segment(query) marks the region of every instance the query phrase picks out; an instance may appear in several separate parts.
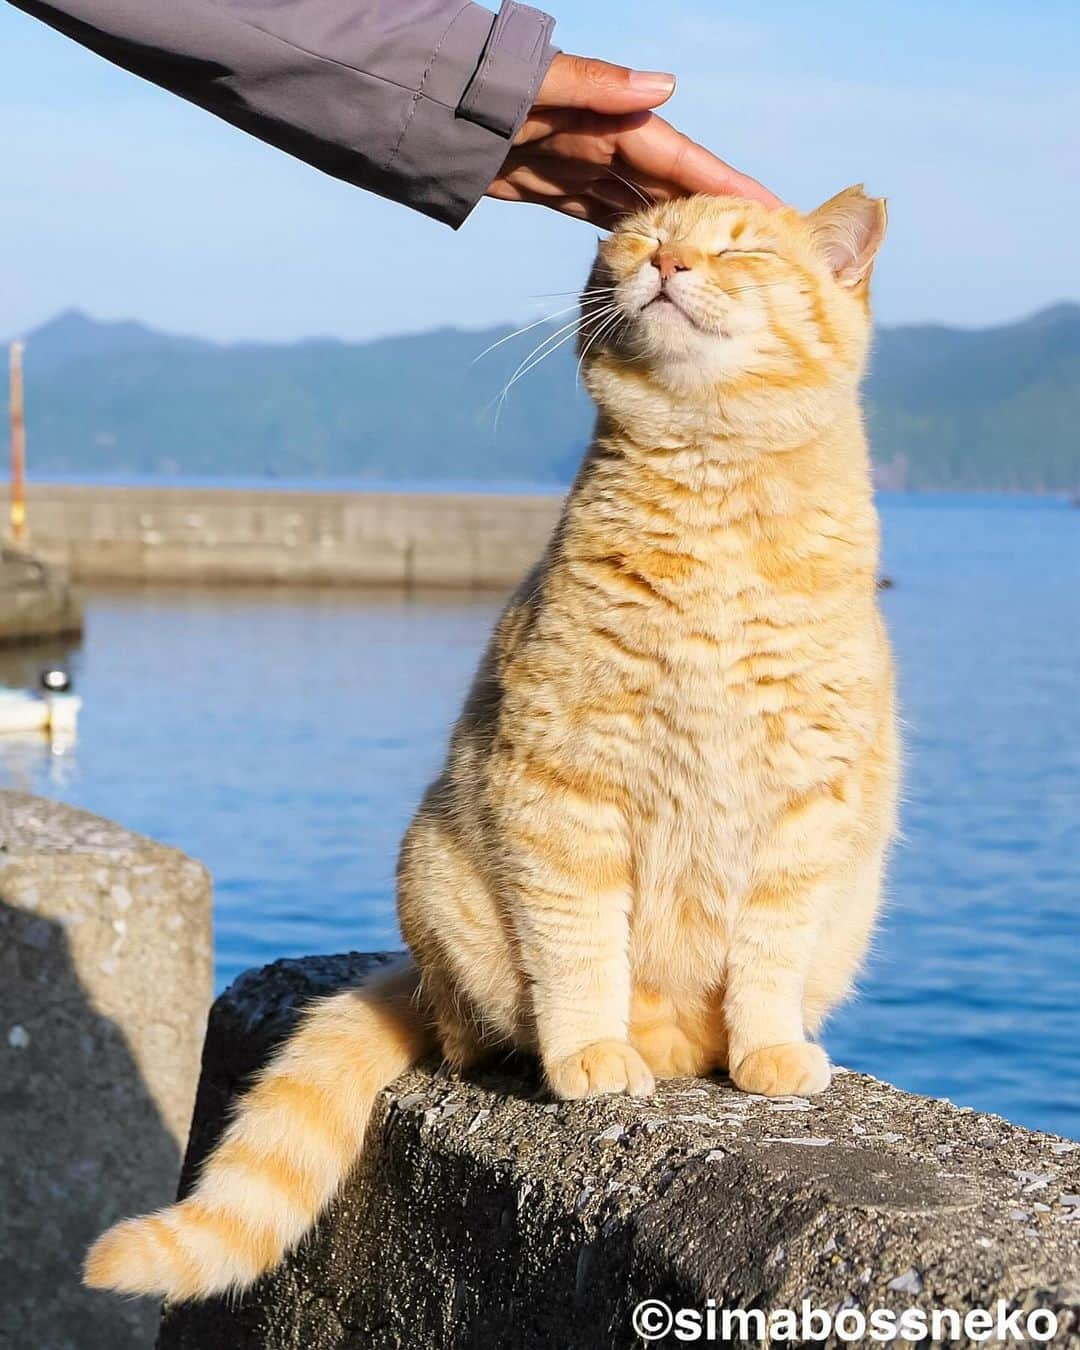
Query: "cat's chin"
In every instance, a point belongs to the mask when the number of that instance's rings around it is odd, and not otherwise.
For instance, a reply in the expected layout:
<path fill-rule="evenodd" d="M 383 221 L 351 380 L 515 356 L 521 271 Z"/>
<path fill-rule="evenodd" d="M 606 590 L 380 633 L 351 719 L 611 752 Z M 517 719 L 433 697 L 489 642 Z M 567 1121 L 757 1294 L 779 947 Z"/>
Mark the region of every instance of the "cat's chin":
<path fill-rule="evenodd" d="M 641 345 L 647 352 L 647 363 L 651 377 L 656 384 L 685 396 L 699 392 L 704 395 L 715 389 L 718 384 L 740 378 L 746 371 L 746 354 L 738 340 L 730 332 L 716 335 L 685 323 L 681 329 L 665 332 L 654 331 L 645 335 L 646 340 Z"/>
<path fill-rule="evenodd" d="M 660 396 L 711 403 L 717 391 L 740 380 L 759 363 L 757 334 L 723 326 L 712 316 L 695 317 L 674 302 L 651 301 L 638 311 L 631 327 L 619 335 L 618 341 L 586 355 L 586 368 L 609 356 L 608 371 L 619 382 L 624 360 L 629 357 L 638 376 L 644 374 Z M 607 403 L 609 397 L 599 393 L 599 385 L 589 384 L 594 396 Z"/>
<path fill-rule="evenodd" d="M 704 369 L 730 364 L 734 335 L 731 330 L 709 320 L 700 318 L 676 302 L 656 299 L 639 314 L 638 323 L 641 343 L 654 357 L 657 365 L 661 366 L 667 361 L 700 363 Z"/>
<path fill-rule="evenodd" d="M 647 304 L 639 313 L 638 322 L 644 332 L 655 341 L 663 342 L 671 340 L 682 342 L 693 340 L 692 334 L 702 338 L 712 336 L 704 330 L 694 315 L 676 301 L 660 294 Z"/>
<path fill-rule="evenodd" d="M 665 291 L 660 291 L 641 308 L 641 316 L 649 315 L 647 322 L 673 322 L 677 324 L 688 323 L 695 328 L 699 326 L 692 314 L 675 298 Z"/>

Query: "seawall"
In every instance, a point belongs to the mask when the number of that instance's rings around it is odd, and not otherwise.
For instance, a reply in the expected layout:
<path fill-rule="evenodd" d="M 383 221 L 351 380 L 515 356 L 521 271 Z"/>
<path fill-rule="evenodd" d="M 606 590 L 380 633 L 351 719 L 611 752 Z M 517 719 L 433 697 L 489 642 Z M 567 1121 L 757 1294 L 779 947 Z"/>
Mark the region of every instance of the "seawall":
<path fill-rule="evenodd" d="M 30 538 L 35 554 L 66 569 L 75 582 L 320 584 L 505 588 L 515 583 L 540 555 L 558 515 L 560 495 L 272 490 L 176 486 L 146 487 L 32 485 L 27 496 Z"/>
<path fill-rule="evenodd" d="M 588 1350 L 639 1350 L 646 1340 L 672 1347 L 695 1338 L 664 1331 L 664 1309 L 653 1304 L 645 1338 L 635 1333 L 634 1306 L 655 1299 L 670 1309 L 801 1310 L 804 1299 L 815 1309 L 855 1313 L 951 1310 L 963 1317 L 986 1310 L 1034 1314 L 1053 1315 L 1055 1350 L 1080 1350 L 1080 1145 L 933 1099 L 913 1096 L 867 1076 L 843 1072 L 821 1098 L 768 1100 L 739 1093 L 725 1080 L 671 1080 L 648 1099 L 611 1098 L 572 1103 L 550 1102 L 527 1063 L 517 1062 L 457 1080 L 424 1063 L 381 1094 L 358 1166 L 307 1240 L 245 1296 L 167 1307 L 157 1350 Z M 357 982 L 381 957 L 355 955 L 286 961 L 241 976 L 212 1009 L 181 1191 L 186 1193 L 227 1118 L 231 1102 L 293 1025 L 298 1011 L 313 997 Z M 757 1346 L 759 1334 L 702 1337 L 700 1343 Z M 840 1339 L 796 1336 L 795 1343 L 837 1345 Z"/>

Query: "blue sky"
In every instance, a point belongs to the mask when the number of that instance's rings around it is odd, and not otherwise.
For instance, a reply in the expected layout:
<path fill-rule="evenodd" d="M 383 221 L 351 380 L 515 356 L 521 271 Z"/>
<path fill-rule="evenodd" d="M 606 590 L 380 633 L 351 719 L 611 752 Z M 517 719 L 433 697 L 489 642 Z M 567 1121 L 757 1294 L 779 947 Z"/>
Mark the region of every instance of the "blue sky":
<path fill-rule="evenodd" d="M 536 208 L 484 203 L 458 234 L 323 176 L 95 58 L 0 0 L 0 333 L 21 332 L 69 305 L 106 318 L 135 317 L 165 329 L 223 338 L 363 337 L 453 323 L 475 326 L 542 312 L 539 296 L 579 285 L 595 242 L 590 229 Z M 808 207 L 854 180 L 890 197 L 892 230 L 878 271 L 877 314 L 884 323 L 934 320 L 973 325 L 1005 321 L 1060 299 L 1080 299 L 1080 31 L 1074 3 L 828 1 L 719 6 L 680 0 L 551 0 L 561 47 L 680 74 L 669 115 L 686 130 L 799 206 Z"/>

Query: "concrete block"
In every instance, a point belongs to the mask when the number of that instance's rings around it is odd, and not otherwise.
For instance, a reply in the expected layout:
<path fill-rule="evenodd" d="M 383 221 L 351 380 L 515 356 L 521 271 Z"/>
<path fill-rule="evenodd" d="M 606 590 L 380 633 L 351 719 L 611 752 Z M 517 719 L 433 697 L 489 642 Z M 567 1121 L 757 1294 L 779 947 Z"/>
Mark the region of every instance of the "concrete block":
<path fill-rule="evenodd" d="M 89 1242 L 116 1219 L 169 1202 L 174 1194 L 198 1076 L 200 1049 L 212 991 L 211 882 L 204 868 L 184 855 L 85 812 L 22 794 L 0 791 L 0 1291 L 0 1346 L 29 1350 L 144 1350 L 152 1341 L 158 1313 L 151 1303 L 105 1302 L 79 1285 L 82 1259 Z"/>
<path fill-rule="evenodd" d="M 76 635 L 82 631 L 82 604 L 63 573 L 28 553 L 8 548 L 0 548 L 0 643 L 35 641 L 52 637 Z"/>
<path fill-rule="evenodd" d="M 938 1101 L 909 1095 L 870 1077 L 844 1072 L 822 1098 L 773 1101 L 741 1095 L 725 1081 L 677 1080 L 663 1085 L 653 1099 L 556 1104 L 547 1101 L 528 1064 L 512 1063 L 498 1071 L 455 1082 L 428 1064 L 405 1076 L 382 1096 L 356 1172 L 305 1243 L 243 1298 L 167 1308 L 157 1345 L 165 1350 L 639 1350 L 632 1314 L 642 1300 L 661 1300 L 672 1309 L 800 1310 L 804 1298 L 817 1309 L 955 1310 L 1046 1309 L 1058 1319 L 1054 1347 L 1080 1348 L 1080 1146 Z M 352 956 L 284 962 L 242 976 L 213 1007 L 182 1191 L 218 1135 L 232 1097 L 286 1034 L 306 999 L 357 981 L 377 957 Z M 754 1335 L 700 1343 L 757 1345 Z M 668 1334 L 656 1342 L 673 1347 L 690 1339 Z"/>

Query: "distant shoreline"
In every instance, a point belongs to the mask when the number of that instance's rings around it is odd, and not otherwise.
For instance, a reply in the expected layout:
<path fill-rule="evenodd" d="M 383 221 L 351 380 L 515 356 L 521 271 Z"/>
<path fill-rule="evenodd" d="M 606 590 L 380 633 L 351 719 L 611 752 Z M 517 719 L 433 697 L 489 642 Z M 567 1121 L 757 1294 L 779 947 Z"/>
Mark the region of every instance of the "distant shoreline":
<path fill-rule="evenodd" d="M 25 360 L 30 472 L 44 482 L 104 482 L 149 487 L 223 484 L 259 490 L 438 491 L 556 493 L 571 480 L 595 426 L 595 409 L 576 376 L 576 357 L 569 346 L 556 347 L 501 399 L 539 329 L 507 342 L 516 324 L 475 331 L 444 329 L 361 342 L 248 343 L 227 347 L 159 332 L 136 323 L 101 323 L 70 311 L 27 335 Z M 1061 303 L 1007 325 L 972 330 L 932 324 L 878 329 L 863 392 L 877 481 L 882 488 L 1054 492 L 1071 496 L 1080 490 L 1080 450 L 1074 432 L 1073 393 L 1080 378 L 1080 304 Z"/>

